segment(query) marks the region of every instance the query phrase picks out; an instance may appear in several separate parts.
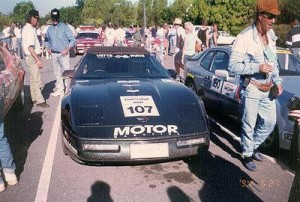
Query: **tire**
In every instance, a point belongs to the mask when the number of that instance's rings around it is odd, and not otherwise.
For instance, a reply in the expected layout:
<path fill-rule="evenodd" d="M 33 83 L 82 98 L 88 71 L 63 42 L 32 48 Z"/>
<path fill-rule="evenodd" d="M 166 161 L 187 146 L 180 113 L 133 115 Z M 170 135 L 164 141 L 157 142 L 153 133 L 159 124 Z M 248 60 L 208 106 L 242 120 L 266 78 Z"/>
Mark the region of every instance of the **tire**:
<path fill-rule="evenodd" d="M 22 87 L 17 98 L 16 99 L 12 107 L 12 110 L 19 111 L 23 109 L 24 108 L 25 100 L 24 87 Z"/>
<path fill-rule="evenodd" d="M 63 132 L 64 134 L 64 130 L 62 127 L 61 131 L 61 135 L 62 147 L 63 153 L 67 156 L 68 155 L 67 151 L 67 147 L 64 142 L 64 136 Z"/>
<path fill-rule="evenodd" d="M 274 156 L 278 155 L 279 149 L 279 134 L 278 129 L 276 126 L 273 131 L 264 142 L 260 145 L 259 150 L 263 152 L 264 153 L 268 154 L 272 156 Z"/>

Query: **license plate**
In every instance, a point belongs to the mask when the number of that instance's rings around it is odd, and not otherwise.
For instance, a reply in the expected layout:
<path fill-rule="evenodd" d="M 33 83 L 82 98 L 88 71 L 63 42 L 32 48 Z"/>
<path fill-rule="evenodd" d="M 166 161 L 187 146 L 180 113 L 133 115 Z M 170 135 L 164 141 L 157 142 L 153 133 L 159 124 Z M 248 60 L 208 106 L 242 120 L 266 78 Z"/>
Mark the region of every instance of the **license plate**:
<path fill-rule="evenodd" d="M 130 157 L 131 159 L 144 158 L 152 158 L 165 157 L 169 157 L 169 152 L 168 143 L 154 143 L 152 144 L 131 144 L 130 147 Z"/>

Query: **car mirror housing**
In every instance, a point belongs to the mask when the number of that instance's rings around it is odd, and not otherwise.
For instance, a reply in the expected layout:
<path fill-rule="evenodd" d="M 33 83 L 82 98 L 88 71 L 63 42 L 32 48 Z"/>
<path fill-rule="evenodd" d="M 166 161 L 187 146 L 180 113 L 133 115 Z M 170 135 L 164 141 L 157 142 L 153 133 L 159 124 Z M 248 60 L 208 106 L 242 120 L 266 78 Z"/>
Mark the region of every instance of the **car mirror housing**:
<path fill-rule="evenodd" d="M 229 72 L 225 70 L 215 70 L 215 75 L 227 81 L 229 78 Z"/>
<path fill-rule="evenodd" d="M 63 77 L 72 78 L 75 76 L 75 70 L 65 70 L 62 75 Z"/>

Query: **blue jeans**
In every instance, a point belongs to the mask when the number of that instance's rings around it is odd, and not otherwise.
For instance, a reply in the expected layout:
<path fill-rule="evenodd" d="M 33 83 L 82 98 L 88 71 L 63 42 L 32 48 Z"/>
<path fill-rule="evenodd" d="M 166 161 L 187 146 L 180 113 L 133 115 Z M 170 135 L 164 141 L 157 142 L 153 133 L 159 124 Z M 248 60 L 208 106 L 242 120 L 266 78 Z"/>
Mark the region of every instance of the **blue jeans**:
<path fill-rule="evenodd" d="M 276 123 L 276 109 L 275 100 L 270 101 L 269 96 L 269 92 L 263 92 L 261 91 L 251 83 L 246 87 L 247 88 L 242 90 L 241 94 L 242 98 L 242 130 L 241 135 L 242 153 L 243 157 L 252 157 L 253 153 L 259 146 L 269 135 L 273 130 Z"/>
<path fill-rule="evenodd" d="M 3 172 L 8 173 L 14 173 L 16 168 L 14 162 L 13 163 L 13 158 L 10 147 L 9 143 L 4 133 L 4 124 L 3 120 L 0 119 L 0 170 L 3 169 Z M 0 184 L 3 183 L 3 179 L 0 173 Z"/>
<path fill-rule="evenodd" d="M 55 85 L 58 91 L 60 92 L 64 92 L 64 82 L 62 76 L 63 71 L 71 69 L 70 68 L 70 59 L 69 55 L 63 55 L 60 53 L 52 53 L 52 61 L 54 73 L 54 75 L 56 79 L 56 83 Z"/>

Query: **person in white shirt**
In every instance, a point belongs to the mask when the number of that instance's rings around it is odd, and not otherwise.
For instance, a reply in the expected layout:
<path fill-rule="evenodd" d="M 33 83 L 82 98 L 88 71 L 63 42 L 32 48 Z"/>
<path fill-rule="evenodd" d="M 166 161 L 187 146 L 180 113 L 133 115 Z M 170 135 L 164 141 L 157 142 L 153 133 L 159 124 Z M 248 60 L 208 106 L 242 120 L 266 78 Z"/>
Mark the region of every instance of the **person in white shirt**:
<path fill-rule="evenodd" d="M 33 9 L 29 11 L 26 21 L 26 25 L 24 27 L 22 31 L 22 37 L 23 49 L 25 53 L 26 59 L 25 61 L 28 67 L 30 75 L 30 91 L 32 102 L 37 104 L 38 108 L 39 107 L 47 108 L 50 107 L 46 102 L 41 92 L 41 78 L 40 69 L 42 69 L 43 65 L 40 59 L 41 49 L 41 47 L 37 36 L 36 29 L 37 24 L 38 26 L 39 17 L 39 13 L 38 11 Z"/>
<path fill-rule="evenodd" d="M 3 47 L 9 50 L 11 45 L 10 28 L 11 30 L 10 26 L 6 25 L 4 25 L 4 29 L 2 31 L 4 39 L 2 40 L 3 44 Z"/>
<path fill-rule="evenodd" d="M 114 28 L 113 28 L 111 23 L 109 23 L 107 28 L 105 30 L 105 37 L 104 46 L 113 46 L 115 41 L 115 32 Z"/>
<path fill-rule="evenodd" d="M 121 26 L 120 27 L 116 27 L 115 34 L 116 38 L 115 39 L 116 46 L 124 46 L 125 44 L 125 36 L 126 36 L 124 28 L 123 30 Z"/>

